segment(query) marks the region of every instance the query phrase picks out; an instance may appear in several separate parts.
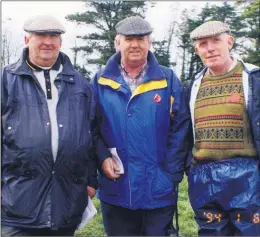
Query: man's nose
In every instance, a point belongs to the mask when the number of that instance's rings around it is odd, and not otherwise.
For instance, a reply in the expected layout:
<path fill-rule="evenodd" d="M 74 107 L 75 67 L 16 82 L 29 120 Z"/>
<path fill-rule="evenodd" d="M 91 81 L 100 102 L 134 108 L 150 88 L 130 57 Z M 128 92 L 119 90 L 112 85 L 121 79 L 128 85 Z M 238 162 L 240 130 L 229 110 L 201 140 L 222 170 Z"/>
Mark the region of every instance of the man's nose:
<path fill-rule="evenodd" d="M 208 51 L 214 51 L 215 49 L 215 45 L 213 43 L 209 42 L 208 45 Z"/>
<path fill-rule="evenodd" d="M 52 43 L 52 39 L 51 36 L 45 36 L 43 42 L 46 44 L 51 44 Z"/>
<path fill-rule="evenodd" d="M 133 39 L 131 42 L 131 46 L 134 47 L 138 47 L 139 44 L 137 39 Z"/>

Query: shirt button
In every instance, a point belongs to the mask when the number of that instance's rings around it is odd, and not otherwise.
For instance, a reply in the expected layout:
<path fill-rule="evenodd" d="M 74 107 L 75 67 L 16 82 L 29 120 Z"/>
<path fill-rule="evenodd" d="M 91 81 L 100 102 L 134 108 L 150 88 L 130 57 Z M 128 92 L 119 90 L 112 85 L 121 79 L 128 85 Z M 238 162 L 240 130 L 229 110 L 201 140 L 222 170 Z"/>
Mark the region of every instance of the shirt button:
<path fill-rule="evenodd" d="M 260 126 L 260 123 L 258 121 L 257 125 Z"/>
<path fill-rule="evenodd" d="M 10 126 L 6 129 L 11 130 L 13 128 Z"/>
<path fill-rule="evenodd" d="M 61 124 L 59 124 L 59 127 L 62 128 L 64 126 Z"/>
<path fill-rule="evenodd" d="M 48 122 L 45 124 L 49 126 L 50 124 L 50 122 Z"/>
<path fill-rule="evenodd" d="M 52 174 L 55 174 L 55 171 L 52 171 Z"/>
<path fill-rule="evenodd" d="M 131 117 L 131 113 L 128 113 L 128 117 Z"/>
<path fill-rule="evenodd" d="M 50 221 L 47 221 L 47 224 L 50 224 Z"/>
<path fill-rule="evenodd" d="M 71 81 L 73 81 L 73 78 L 68 79 Z"/>

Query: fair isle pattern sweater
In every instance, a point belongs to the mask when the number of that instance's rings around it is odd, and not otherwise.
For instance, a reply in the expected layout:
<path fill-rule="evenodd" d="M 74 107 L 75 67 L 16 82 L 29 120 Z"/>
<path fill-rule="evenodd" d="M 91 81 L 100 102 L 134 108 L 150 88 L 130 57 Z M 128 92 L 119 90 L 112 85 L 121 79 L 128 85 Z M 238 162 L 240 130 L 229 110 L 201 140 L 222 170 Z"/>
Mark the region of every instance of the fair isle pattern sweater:
<path fill-rule="evenodd" d="M 245 105 L 242 80 L 242 76 L 243 66 L 239 61 L 236 66 L 228 73 L 222 76 L 212 76 L 207 72 L 204 76 L 196 99 L 195 108 L 195 145 L 193 149 L 193 154 L 196 159 L 201 160 L 220 160 L 234 157 L 249 156 L 253 157 L 256 156 L 256 150 L 252 138 L 252 134 Z"/>

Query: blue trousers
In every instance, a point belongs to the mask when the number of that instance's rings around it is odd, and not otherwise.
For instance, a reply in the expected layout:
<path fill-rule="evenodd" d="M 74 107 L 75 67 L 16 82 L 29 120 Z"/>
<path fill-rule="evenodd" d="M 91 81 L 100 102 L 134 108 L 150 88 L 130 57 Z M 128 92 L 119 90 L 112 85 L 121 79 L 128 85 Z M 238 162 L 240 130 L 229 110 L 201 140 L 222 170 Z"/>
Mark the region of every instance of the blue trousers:
<path fill-rule="evenodd" d="M 101 201 L 101 208 L 105 230 L 108 236 L 167 236 L 169 228 L 172 224 L 173 219 L 174 207 L 172 206 L 149 210 L 145 209 L 132 210 L 118 206 L 112 205 Z"/>
<path fill-rule="evenodd" d="M 191 168 L 188 179 L 189 185 L 189 196 L 192 207 L 195 213 L 195 219 L 200 228 L 198 234 L 201 236 L 260 236 L 260 183 L 258 165 L 258 161 L 251 158 L 233 158 L 228 160 L 206 163 L 208 164 L 201 164 Z"/>

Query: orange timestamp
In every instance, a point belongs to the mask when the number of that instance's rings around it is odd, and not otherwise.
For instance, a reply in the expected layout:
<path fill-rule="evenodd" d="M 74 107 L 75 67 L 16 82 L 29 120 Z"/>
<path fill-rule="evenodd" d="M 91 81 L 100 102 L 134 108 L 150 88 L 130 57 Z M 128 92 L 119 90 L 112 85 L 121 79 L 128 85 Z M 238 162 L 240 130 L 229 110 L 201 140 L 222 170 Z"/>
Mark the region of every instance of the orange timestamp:
<path fill-rule="evenodd" d="M 208 218 L 207 223 L 210 223 L 214 221 L 215 219 L 218 222 L 220 222 L 223 216 L 222 214 L 218 213 L 205 212 L 202 214 Z M 256 224 L 259 224 L 260 222 L 260 215 L 259 213 L 255 213 L 252 217 L 252 222 Z M 237 213 L 236 217 L 236 221 L 239 222 L 241 221 L 241 214 L 239 213 Z"/>

